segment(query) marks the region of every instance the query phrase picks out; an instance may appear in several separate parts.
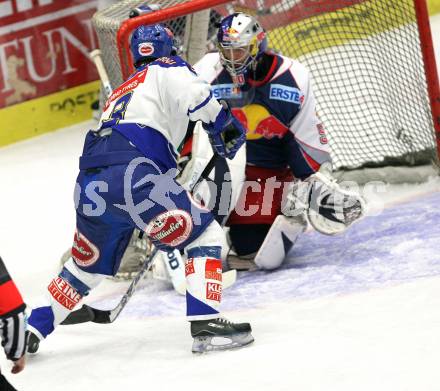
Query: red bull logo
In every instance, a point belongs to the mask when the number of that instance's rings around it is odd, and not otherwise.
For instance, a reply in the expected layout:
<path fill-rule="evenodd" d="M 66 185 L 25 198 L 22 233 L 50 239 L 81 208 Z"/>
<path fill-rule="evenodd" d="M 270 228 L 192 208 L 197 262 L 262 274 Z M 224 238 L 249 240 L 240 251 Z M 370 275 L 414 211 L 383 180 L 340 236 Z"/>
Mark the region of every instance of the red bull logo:
<path fill-rule="evenodd" d="M 232 27 L 224 27 L 223 30 L 223 40 L 226 41 L 230 41 L 237 40 L 239 35 L 239 31 Z"/>
<path fill-rule="evenodd" d="M 232 111 L 234 115 L 242 124 L 247 129 L 246 140 L 256 140 L 262 138 L 271 139 L 274 137 L 282 138 L 288 131 L 288 127 L 274 116 L 270 114 L 268 110 L 263 106 L 256 104 L 252 104 L 239 108 L 233 108 Z"/>
<path fill-rule="evenodd" d="M 237 29 L 236 31 L 236 29 L 232 27 L 228 27 L 225 31 L 225 33 L 231 35 L 235 35 L 239 33 Z"/>

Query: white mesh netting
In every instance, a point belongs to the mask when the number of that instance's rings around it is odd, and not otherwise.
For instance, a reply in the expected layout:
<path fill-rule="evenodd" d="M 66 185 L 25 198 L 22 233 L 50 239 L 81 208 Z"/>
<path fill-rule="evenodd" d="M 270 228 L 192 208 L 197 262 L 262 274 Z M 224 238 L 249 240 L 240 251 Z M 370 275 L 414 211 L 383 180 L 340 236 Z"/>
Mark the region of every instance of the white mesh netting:
<path fill-rule="evenodd" d="M 241 0 L 230 5 L 198 13 L 199 20 L 192 15 L 167 21 L 182 44 L 182 54 L 192 64 L 206 51 L 216 32 L 215 23 L 232 10 L 243 10 L 255 14 L 268 32 L 270 45 L 283 54 L 296 58 L 309 68 L 312 74 L 318 112 L 328 133 L 335 168 L 352 168 L 398 164 L 425 164 L 435 157 L 434 133 L 413 0 L 318 0 L 274 0 L 270 1 Z M 117 32 L 122 21 L 127 19 L 130 10 L 146 1 L 125 0 L 95 15 L 94 24 L 97 31 L 104 62 L 114 87 L 122 82 L 116 38 Z M 153 3 L 160 3 L 163 8 L 186 2 L 177 0 L 161 0 Z"/>

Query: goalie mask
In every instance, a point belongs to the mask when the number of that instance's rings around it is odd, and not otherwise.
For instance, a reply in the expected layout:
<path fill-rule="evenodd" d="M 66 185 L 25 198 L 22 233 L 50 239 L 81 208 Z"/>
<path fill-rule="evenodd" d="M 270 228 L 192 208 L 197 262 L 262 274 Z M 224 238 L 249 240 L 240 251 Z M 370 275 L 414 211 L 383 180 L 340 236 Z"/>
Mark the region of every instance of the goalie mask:
<path fill-rule="evenodd" d="M 254 17 L 241 13 L 235 13 L 226 17 L 221 21 L 217 37 L 217 43 L 222 64 L 230 74 L 234 82 L 240 85 L 244 84 L 246 76 L 250 69 L 255 69 L 257 61 L 267 48 L 267 40 L 265 32 L 259 23 Z"/>
<path fill-rule="evenodd" d="M 176 54 L 176 49 L 174 45 L 174 36 L 170 29 L 162 24 L 157 24 L 155 25 L 142 25 L 135 30 L 132 35 L 130 45 L 135 67 L 139 67 L 146 58 L 154 58 L 167 57 Z"/>

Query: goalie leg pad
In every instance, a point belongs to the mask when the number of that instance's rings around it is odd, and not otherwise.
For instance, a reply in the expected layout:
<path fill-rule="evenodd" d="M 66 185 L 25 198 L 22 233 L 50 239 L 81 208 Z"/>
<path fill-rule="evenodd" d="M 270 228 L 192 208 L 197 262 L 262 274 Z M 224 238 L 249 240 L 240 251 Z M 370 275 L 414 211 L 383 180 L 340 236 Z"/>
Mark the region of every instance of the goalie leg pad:
<path fill-rule="evenodd" d="M 164 251 L 159 251 L 156 256 L 154 260 L 154 267 L 161 267 L 158 265 L 163 265 L 163 268 L 166 275 L 166 279 L 170 280 L 175 290 L 180 294 L 185 295 L 186 289 L 185 269 L 184 260 L 181 255 L 179 250 L 175 249 L 174 250 Z M 155 278 L 160 278 L 155 276 L 154 276 Z"/>
<path fill-rule="evenodd" d="M 118 270 L 114 278 L 117 279 L 130 279 L 134 277 L 134 275 L 138 273 L 141 268 L 143 263 L 149 254 L 150 252 L 150 248 L 149 241 L 146 236 L 141 233 L 138 229 L 134 229 L 132 236 L 128 245 L 122 257 L 120 265 Z"/>
<path fill-rule="evenodd" d="M 279 215 L 275 220 L 255 258 L 254 261 L 257 266 L 262 269 L 271 270 L 278 268 L 282 264 L 291 248 L 292 248 L 298 237 L 305 229 L 307 225 L 306 221 L 302 216 L 290 217 Z"/>

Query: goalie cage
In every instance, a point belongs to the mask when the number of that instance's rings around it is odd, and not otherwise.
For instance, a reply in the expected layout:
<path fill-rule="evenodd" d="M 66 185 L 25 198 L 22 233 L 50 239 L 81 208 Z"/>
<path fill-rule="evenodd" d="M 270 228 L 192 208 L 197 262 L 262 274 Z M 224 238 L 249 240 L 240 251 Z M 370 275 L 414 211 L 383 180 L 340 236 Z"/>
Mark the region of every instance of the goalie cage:
<path fill-rule="evenodd" d="M 163 22 L 170 26 L 181 43 L 182 56 L 190 63 L 196 62 L 206 51 L 213 49 L 217 23 L 224 16 L 234 11 L 243 11 L 255 15 L 268 33 L 270 47 L 301 62 L 310 70 L 317 103 L 317 110 L 327 132 L 334 168 L 345 172 L 359 168 L 365 174 L 365 168 L 401 166 L 390 175 L 386 170 L 379 170 L 386 182 L 417 180 L 418 171 L 406 167 L 433 163 L 437 166 L 440 149 L 440 93 L 427 9 L 425 0 L 246 0 L 231 2 L 220 0 L 154 0 L 149 3 L 161 4 L 161 10 L 129 19 L 130 9 L 149 2 L 125 0 L 95 14 L 93 21 L 106 67 L 113 87 L 119 85 L 133 70 L 129 44 L 130 33 L 139 25 Z M 435 169 L 428 170 L 428 174 L 437 174 Z M 398 178 L 393 178 L 394 173 L 400 173 Z"/>

